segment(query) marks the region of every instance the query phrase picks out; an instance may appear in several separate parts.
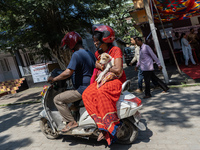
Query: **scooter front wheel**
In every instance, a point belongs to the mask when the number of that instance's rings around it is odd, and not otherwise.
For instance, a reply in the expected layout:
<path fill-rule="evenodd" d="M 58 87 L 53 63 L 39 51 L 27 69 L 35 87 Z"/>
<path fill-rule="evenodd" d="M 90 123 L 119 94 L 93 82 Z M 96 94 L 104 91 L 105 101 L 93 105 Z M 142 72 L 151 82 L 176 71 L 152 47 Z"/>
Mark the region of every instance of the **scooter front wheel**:
<path fill-rule="evenodd" d="M 123 124 L 120 130 L 119 131 L 119 136 L 117 140 L 117 143 L 124 144 L 132 144 L 136 139 L 138 135 L 138 131 L 137 127 L 133 124 L 128 119 L 124 119 L 122 120 Z"/>
<path fill-rule="evenodd" d="M 56 133 L 55 131 L 55 134 L 49 124 L 49 121 L 45 118 L 41 118 L 40 123 L 40 128 L 43 134 L 49 139 L 56 139 L 60 136 L 57 131 Z"/>

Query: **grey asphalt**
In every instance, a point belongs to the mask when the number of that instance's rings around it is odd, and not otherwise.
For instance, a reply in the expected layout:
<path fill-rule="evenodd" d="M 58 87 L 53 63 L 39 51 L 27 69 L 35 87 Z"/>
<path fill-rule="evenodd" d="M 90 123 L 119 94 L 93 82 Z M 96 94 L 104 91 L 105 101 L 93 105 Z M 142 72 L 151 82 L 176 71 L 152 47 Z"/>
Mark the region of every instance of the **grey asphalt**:
<path fill-rule="evenodd" d="M 30 88 L 14 95 L 7 95 L 0 98 L 0 150 L 63 150 L 90 150 L 97 149 L 126 150 L 168 150 L 200 150 L 200 140 L 199 136 L 200 130 L 200 86 L 196 86 L 177 88 L 171 88 L 168 93 L 162 93 L 161 89 L 152 89 L 152 93 L 153 97 L 149 99 L 143 99 L 143 94 L 139 94 L 132 92 L 140 98 L 142 98 L 143 106 L 140 111 L 142 115 L 141 121 L 147 126 L 147 131 L 140 131 L 137 139 L 132 145 L 127 145 L 113 144 L 109 149 L 105 141 L 98 142 L 94 139 L 89 140 L 71 136 L 64 136 L 56 140 L 47 140 L 40 130 L 39 125 L 39 114 L 42 109 L 41 103 L 39 103 L 41 98 L 40 94 L 43 85 L 47 83 L 39 83 L 41 84 L 36 84 Z M 125 71 L 128 79 L 132 80 L 131 88 L 133 90 L 137 88 L 137 73 L 133 72 L 134 67 L 130 67 L 124 66 Z M 177 73 L 170 76 L 174 76 L 173 80 L 180 79 L 181 82 L 187 76 L 181 77 Z M 197 82 L 192 80 L 187 84 L 191 84 Z M 15 105 L 3 106 L 6 104 L 17 104 Z M 162 78 L 160 72 L 156 73 Z M 171 72 L 174 72 L 172 67 Z M 180 82 L 174 82 L 174 84 L 178 83 Z M 36 103 L 29 103 L 34 102 Z"/>

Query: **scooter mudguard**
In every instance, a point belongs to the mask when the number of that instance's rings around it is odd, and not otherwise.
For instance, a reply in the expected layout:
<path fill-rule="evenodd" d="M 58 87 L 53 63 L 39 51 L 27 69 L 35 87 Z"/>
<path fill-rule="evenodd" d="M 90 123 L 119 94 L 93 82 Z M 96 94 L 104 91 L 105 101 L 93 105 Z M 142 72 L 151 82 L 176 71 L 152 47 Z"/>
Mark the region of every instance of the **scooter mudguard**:
<path fill-rule="evenodd" d="M 145 131 L 146 129 L 146 125 L 145 127 L 144 123 L 140 122 L 138 119 L 138 117 L 137 117 L 133 115 L 133 116 L 126 118 L 139 129 L 142 131 Z M 139 113 L 139 112 L 138 111 L 138 113 Z"/>
<path fill-rule="evenodd" d="M 141 122 L 135 122 L 134 125 L 139 129 L 142 131 L 145 131 L 146 130 L 146 126 Z"/>

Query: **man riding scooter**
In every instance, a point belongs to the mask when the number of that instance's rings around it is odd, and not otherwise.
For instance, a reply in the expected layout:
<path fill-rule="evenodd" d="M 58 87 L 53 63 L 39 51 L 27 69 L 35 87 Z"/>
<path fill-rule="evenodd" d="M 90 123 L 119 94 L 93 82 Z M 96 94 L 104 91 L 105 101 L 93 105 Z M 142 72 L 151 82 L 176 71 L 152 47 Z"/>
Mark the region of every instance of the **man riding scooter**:
<path fill-rule="evenodd" d="M 56 81 L 67 79 L 73 75 L 72 81 L 75 89 L 73 90 L 68 90 L 61 93 L 55 96 L 54 101 L 55 104 L 58 110 L 63 118 L 63 122 L 66 122 L 66 126 L 60 131 L 63 133 L 67 132 L 72 129 L 77 127 L 78 125 L 71 113 L 69 107 L 68 109 L 68 104 L 82 99 L 82 94 L 83 92 L 87 87 L 90 83 L 90 79 L 92 75 L 96 60 L 93 54 L 89 51 L 84 49 L 82 45 L 82 39 L 80 35 L 76 32 L 72 31 L 72 32 L 67 33 L 62 40 L 61 47 L 64 50 L 68 49 L 74 51 L 74 52 L 68 65 L 66 70 L 64 71 L 59 75 L 55 77 L 50 76 L 48 79 L 48 82 L 52 83 Z"/>

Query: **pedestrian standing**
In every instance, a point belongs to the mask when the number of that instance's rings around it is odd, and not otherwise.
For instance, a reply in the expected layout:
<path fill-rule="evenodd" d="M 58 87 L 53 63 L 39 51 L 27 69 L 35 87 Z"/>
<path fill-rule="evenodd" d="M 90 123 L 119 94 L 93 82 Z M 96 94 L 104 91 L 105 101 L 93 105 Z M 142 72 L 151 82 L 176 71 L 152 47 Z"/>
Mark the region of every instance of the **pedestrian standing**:
<path fill-rule="evenodd" d="M 162 65 L 161 67 L 160 62 L 156 55 L 154 53 L 152 49 L 148 45 L 144 44 L 141 38 L 140 37 L 136 37 L 135 40 L 137 45 L 140 46 L 140 54 L 139 61 L 138 61 L 136 66 L 135 69 L 137 71 L 139 67 L 143 72 L 145 84 L 145 96 L 142 98 L 149 98 L 151 97 L 150 88 L 150 79 L 155 80 L 157 81 L 159 86 L 163 89 L 164 92 L 167 92 L 169 88 L 168 88 L 166 84 L 156 76 L 154 72 L 154 68 L 153 64 L 155 60 L 155 62 L 158 66 L 159 70 L 162 70 Z"/>
<path fill-rule="evenodd" d="M 187 35 L 184 33 L 182 33 L 181 36 L 181 41 L 182 49 L 185 61 L 185 66 L 189 67 L 188 66 L 188 64 L 189 58 L 194 66 L 195 64 L 196 66 L 196 62 L 195 62 L 193 57 L 192 54 L 192 50 L 190 45 L 188 41 L 187 40 Z"/>
<path fill-rule="evenodd" d="M 133 44 L 135 48 L 135 52 L 134 56 L 129 65 L 132 66 L 132 64 L 139 60 L 139 54 L 140 48 L 136 43 L 134 37 L 131 37 L 131 44 Z M 137 88 L 135 92 L 142 93 L 142 83 L 144 76 L 143 78 L 143 73 L 141 69 L 139 67 L 138 72 L 138 90 Z"/>
<path fill-rule="evenodd" d="M 198 28 L 197 33 L 197 40 L 200 46 L 200 28 Z"/>
<path fill-rule="evenodd" d="M 182 59 L 182 52 L 181 51 L 182 49 L 180 41 L 179 33 L 177 32 L 175 32 L 175 36 L 173 37 L 172 38 L 174 50 L 174 52 L 178 52 L 176 54 L 178 63 L 181 63 Z"/>
<path fill-rule="evenodd" d="M 200 60 L 200 46 L 198 41 L 196 40 L 198 39 L 197 35 L 194 31 L 194 28 L 192 28 L 191 27 L 190 32 L 188 35 L 187 39 L 192 49 L 195 49 L 195 52 L 199 60 Z"/>

